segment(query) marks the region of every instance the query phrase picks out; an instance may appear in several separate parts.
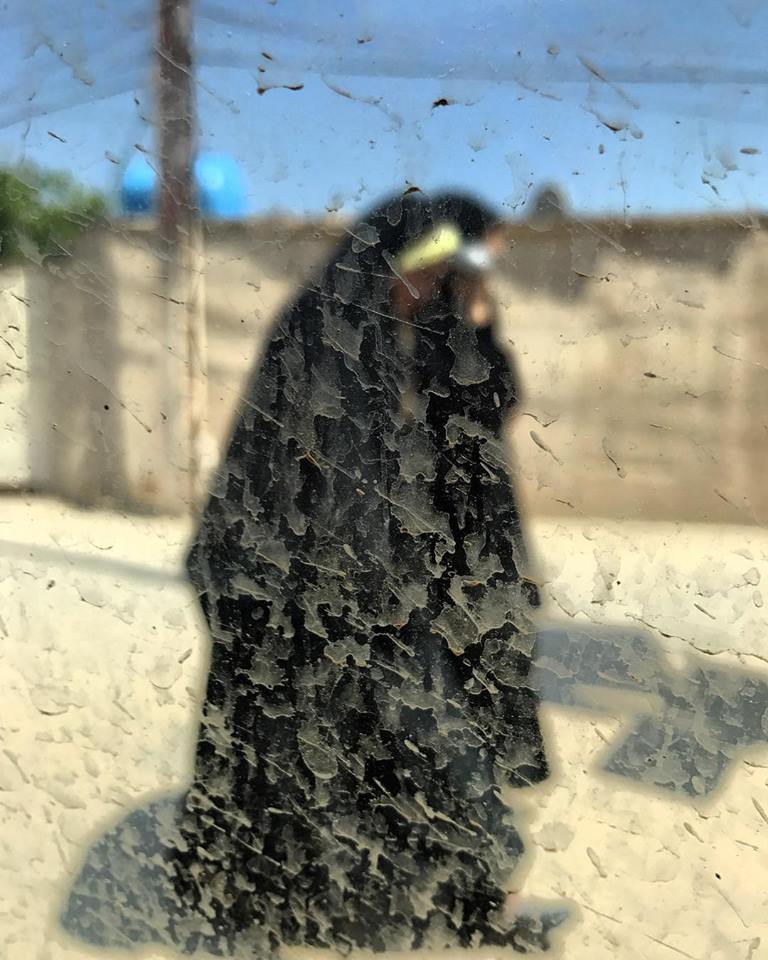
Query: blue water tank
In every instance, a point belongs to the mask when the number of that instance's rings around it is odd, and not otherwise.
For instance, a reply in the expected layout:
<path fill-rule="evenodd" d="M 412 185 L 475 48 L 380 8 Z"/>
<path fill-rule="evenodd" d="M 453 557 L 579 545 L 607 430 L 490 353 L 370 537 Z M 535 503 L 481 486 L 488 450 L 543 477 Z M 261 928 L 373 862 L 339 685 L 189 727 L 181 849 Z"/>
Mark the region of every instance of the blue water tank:
<path fill-rule="evenodd" d="M 232 157 L 221 154 L 206 153 L 199 155 L 194 164 L 194 177 L 198 196 L 197 201 L 202 217 L 218 219 L 238 219 L 246 215 L 245 180 L 239 167 Z M 127 215 L 138 215 L 156 212 L 158 177 L 155 164 L 142 154 L 136 154 L 129 162 L 123 175 L 120 192 L 122 210 Z"/>
<path fill-rule="evenodd" d="M 135 154 L 128 164 L 122 178 L 120 194 L 122 210 L 125 214 L 134 215 L 152 212 L 155 208 L 155 197 L 157 181 L 157 175 L 153 167 L 145 156 L 141 154 Z"/>
<path fill-rule="evenodd" d="M 195 162 L 194 171 L 201 211 L 204 216 L 222 219 L 236 219 L 244 216 L 246 212 L 245 183 L 239 166 L 230 156 L 210 153 L 200 155 Z"/>

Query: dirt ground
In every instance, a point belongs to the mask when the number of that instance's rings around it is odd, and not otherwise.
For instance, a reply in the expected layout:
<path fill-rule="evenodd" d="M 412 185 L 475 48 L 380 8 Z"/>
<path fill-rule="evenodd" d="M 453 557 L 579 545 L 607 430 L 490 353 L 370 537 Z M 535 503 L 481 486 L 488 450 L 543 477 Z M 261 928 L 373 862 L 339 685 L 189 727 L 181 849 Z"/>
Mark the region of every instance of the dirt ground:
<path fill-rule="evenodd" d="M 68 940 L 56 927 L 56 912 L 89 841 L 152 794 L 181 787 L 189 774 L 208 649 L 195 601 L 181 574 L 180 561 L 191 530 L 187 521 L 80 511 L 51 500 L 8 496 L 0 500 L 0 955 L 7 960 L 85 960 L 106 954 Z M 714 794 L 694 800 L 600 772 L 607 744 L 628 718 L 651 706 L 632 694 L 585 709 L 547 703 L 541 708 L 554 775 L 543 785 L 510 797 L 525 825 L 529 857 L 522 893 L 571 900 L 579 916 L 564 942 L 568 960 L 757 960 L 768 955 L 768 742 L 745 751 Z M 545 597 L 544 619 L 566 625 L 598 623 L 641 625 L 659 643 L 670 669 L 683 669 L 691 655 L 768 678 L 768 612 L 763 602 L 762 582 L 768 575 L 768 534 L 754 527 L 613 523 L 607 521 L 538 519 L 530 525 Z M 170 960 L 172 954 L 150 949 L 133 957 Z"/>

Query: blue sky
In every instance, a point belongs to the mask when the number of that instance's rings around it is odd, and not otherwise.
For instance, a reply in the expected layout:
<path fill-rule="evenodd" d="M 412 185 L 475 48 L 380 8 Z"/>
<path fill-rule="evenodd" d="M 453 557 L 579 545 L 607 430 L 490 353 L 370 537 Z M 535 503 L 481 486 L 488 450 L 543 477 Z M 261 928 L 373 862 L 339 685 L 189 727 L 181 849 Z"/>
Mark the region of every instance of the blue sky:
<path fill-rule="evenodd" d="M 201 149 L 233 154 L 245 172 L 251 213 L 281 209 L 299 214 L 360 209 L 385 191 L 410 183 L 425 187 L 453 185 L 473 189 L 518 217 L 538 184 L 557 182 L 577 213 L 645 214 L 762 211 L 768 209 L 768 58 L 768 4 L 762 0 L 648 0 L 633 4 L 564 0 L 420 4 L 389 0 L 196 0 L 196 50 Z M 152 0 L 83 0 L 74 6 L 48 0 L 6 0 L 0 24 L 0 161 L 28 160 L 71 170 L 86 182 L 115 194 L 122 167 L 138 144 L 152 149 L 151 108 Z M 304 85 L 291 92 L 278 84 Z M 276 85 L 260 96 L 258 86 Z"/>

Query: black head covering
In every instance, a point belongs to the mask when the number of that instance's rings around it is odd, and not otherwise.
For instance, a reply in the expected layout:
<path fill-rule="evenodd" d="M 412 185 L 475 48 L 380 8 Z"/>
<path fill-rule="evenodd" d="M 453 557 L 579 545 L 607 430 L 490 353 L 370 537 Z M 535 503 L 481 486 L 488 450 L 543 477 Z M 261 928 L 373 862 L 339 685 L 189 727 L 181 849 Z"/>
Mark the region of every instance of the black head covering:
<path fill-rule="evenodd" d="M 478 240 L 482 238 L 494 227 L 499 225 L 499 218 L 497 212 L 489 206 L 475 198 L 460 192 L 454 191 L 449 193 L 437 195 L 432 202 L 432 208 L 436 211 L 435 219 L 439 221 L 445 220 L 456 224 L 468 240 Z"/>

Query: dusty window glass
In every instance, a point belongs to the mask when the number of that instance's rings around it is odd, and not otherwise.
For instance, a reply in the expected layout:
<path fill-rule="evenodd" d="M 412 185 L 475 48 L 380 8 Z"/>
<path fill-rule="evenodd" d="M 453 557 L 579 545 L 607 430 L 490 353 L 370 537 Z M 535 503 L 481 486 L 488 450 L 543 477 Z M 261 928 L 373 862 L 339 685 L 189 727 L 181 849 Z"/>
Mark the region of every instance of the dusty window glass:
<path fill-rule="evenodd" d="M 768 553 L 764 472 L 767 349 L 763 325 L 767 7 L 749 0 L 626 7 L 600 2 L 417 5 L 266 0 L 84 0 L 76 6 L 9 0 L 2 8 L 4 67 L 0 76 L 0 677 L 0 953 L 5 959 L 318 957 L 379 954 L 717 960 L 756 960 L 768 952 L 768 677 L 763 583 Z"/>

